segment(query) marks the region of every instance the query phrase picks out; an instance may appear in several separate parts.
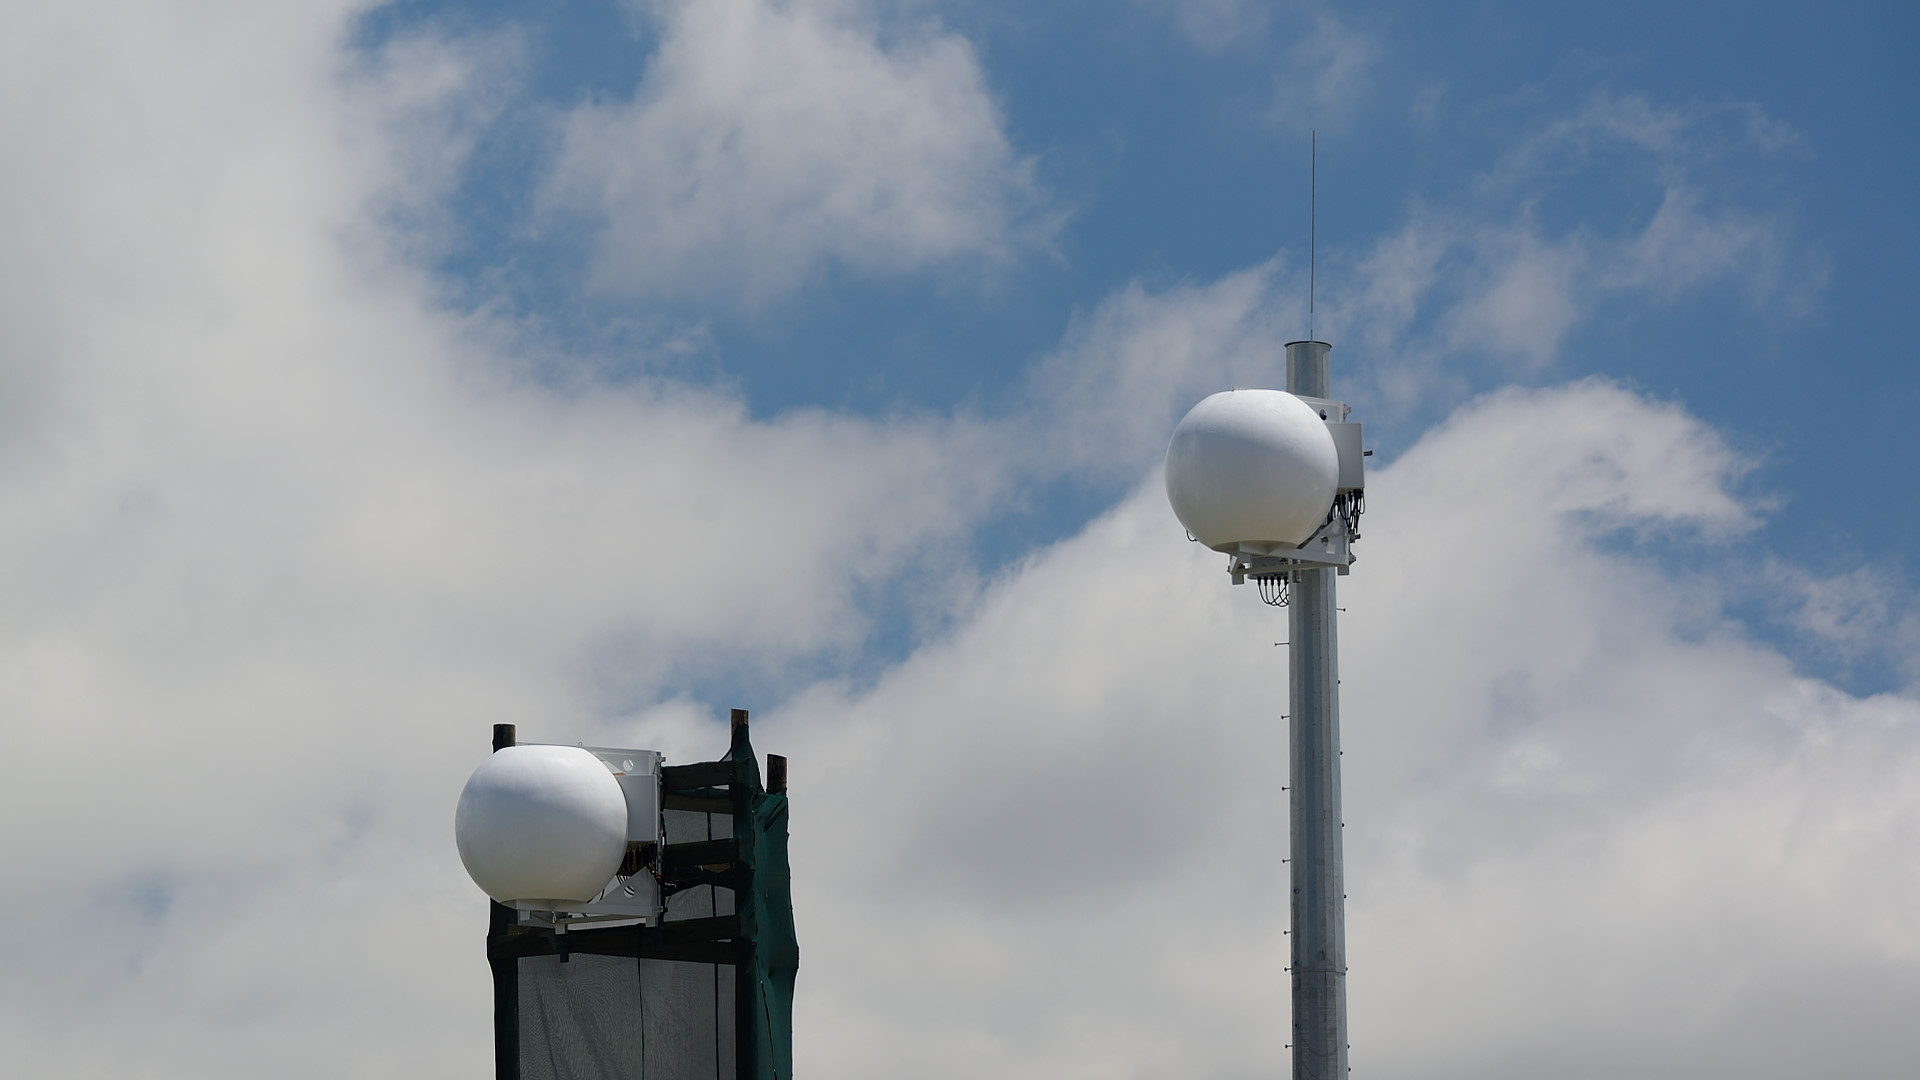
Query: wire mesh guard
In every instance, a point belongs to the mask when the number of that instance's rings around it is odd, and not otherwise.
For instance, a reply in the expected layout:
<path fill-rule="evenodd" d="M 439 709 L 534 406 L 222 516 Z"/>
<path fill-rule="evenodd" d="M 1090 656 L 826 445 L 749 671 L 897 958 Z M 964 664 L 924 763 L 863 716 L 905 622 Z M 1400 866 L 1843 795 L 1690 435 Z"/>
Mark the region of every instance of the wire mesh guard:
<path fill-rule="evenodd" d="M 732 1017 L 733 969 L 726 966 L 581 954 L 563 960 L 556 956 L 520 958 L 520 1076 L 525 1080 L 609 1080 L 635 1078 L 732 1078 L 736 1070 Z"/>
<path fill-rule="evenodd" d="M 1279 607 L 1287 606 L 1290 600 L 1289 577 L 1283 573 L 1258 576 L 1254 578 L 1262 601 L 1269 605 Z"/>
<path fill-rule="evenodd" d="M 533 956 L 519 958 L 519 1076 L 525 1080 L 733 1080 L 738 1074 L 735 1027 L 735 967 L 729 964 L 572 953 L 567 956 Z M 735 915 L 734 889 L 706 882 L 669 894 L 665 923 Z M 732 836 L 732 815 L 665 811 L 667 844 L 707 842 Z"/>

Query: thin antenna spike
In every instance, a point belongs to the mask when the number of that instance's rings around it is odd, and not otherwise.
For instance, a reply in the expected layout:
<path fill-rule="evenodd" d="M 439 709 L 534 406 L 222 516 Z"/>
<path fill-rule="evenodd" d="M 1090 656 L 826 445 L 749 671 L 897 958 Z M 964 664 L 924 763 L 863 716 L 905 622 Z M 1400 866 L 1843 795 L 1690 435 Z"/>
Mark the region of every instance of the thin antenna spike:
<path fill-rule="evenodd" d="M 1313 328 L 1314 320 L 1314 299 L 1316 279 L 1317 239 L 1317 129 L 1310 132 L 1310 274 L 1309 297 L 1309 327 L 1308 340 L 1315 340 Z"/>

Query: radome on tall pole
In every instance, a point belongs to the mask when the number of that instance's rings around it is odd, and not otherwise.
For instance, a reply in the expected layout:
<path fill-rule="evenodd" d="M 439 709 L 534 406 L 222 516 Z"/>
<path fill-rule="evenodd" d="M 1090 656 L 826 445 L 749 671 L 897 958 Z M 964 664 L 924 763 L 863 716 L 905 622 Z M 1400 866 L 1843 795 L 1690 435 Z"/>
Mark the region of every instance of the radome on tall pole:
<path fill-rule="evenodd" d="M 1347 1074 L 1346 974 L 1339 723 L 1336 578 L 1349 572 L 1364 500 L 1363 436 L 1345 404 L 1331 397 L 1330 344 L 1309 340 L 1286 345 L 1287 390 L 1239 389 L 1217 393 L 1199 402 L 1176 427 L 1167 450 L 1166 481 L 1170 503 L 1192 539 L 1229 556 L 1227 568 L 1235 585 L 1254 579 L 1265 602 L 1289 607 L 1289 762 L 1292 1036 L 1290 1044 L 1295 1080 L 1342 1080 Z"/>
<path fill-rule="evenodd" d="M 1340 759 L 1336 579 L 1349 572 L 1364 501 L 1363 434 L 1345 404 L 1330 397 L 1330 344 L 1301 340 L 1286 345 L 1288 390 L 1239 389 L 1217 393 L 1199 402 L 1177 426 L 1169 443 L 1165 472 L 1169 501 L 1193 540 L 1228 555 L 1228 571 L 1235 585 L 1254 579 L 1264 602 L 1289 608 L 1289 758 L 1292 1057 L 1295 1080 L 1339 1080 L 1347 1075 L 1346 975 Z"/>

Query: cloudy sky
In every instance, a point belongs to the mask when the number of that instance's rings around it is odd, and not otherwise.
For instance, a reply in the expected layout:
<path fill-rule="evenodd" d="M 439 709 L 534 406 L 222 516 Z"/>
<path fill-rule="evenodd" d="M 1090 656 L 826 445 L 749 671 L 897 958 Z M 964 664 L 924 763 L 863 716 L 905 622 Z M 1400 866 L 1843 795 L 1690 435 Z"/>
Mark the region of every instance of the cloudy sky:
<path fill-rule="evenodd" d="M 1389 5 L 1233 0 L 540 0 L 534 3 L 100 2 L 15 6 L 0 57 L 0 855 L 6 859 L 0 1046 L 18 1076 L 484 1076 L 490 1053 L 484 904 L 453 853 L 451 811 L 496 722 L 533 740 L 643 746 L 695 761 L 724 747 L 726 707 L 752 708 L 758 745 L 792 757 L 803 1077 L 1256 1078 L 1286 1068 L 1284 621 L 1185 539 L 1161 495 L 1160 460 L 1172 423 L 1209 391 L 1281 382 L 1283 343 L 1307 334 L 1308 133 L 1319 133 L 1316 330 L 1374 448 L 1359 565 L 1341 582 L 1352 1066 L 1367 1077 L 1904 1076 L 1920 1053 L 1920 510 L 1914 362 L 1920 19 L 1909 4 L 1618 3 L 1545 15 L 1536 4 Z"/>

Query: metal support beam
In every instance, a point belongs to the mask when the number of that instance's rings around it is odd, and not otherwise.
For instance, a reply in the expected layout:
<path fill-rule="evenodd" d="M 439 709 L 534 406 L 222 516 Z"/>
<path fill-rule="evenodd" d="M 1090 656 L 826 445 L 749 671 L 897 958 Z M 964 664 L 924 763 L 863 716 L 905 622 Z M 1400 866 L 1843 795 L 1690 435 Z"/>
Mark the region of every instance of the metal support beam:
<path fill-rule="evenodd" d="M 1290 779 L 1292 1071 L 1293 1080 L 1345 1080 L 1347 1073 L 1346 986 L 1335 572 L 1332 568 L 1293 571 L 1289 612 L 1290 645 Z M 1302 396 L 1330 398 L 1329 344 L 1307 341 L 1287 344 L 1288 391 Z"/>

